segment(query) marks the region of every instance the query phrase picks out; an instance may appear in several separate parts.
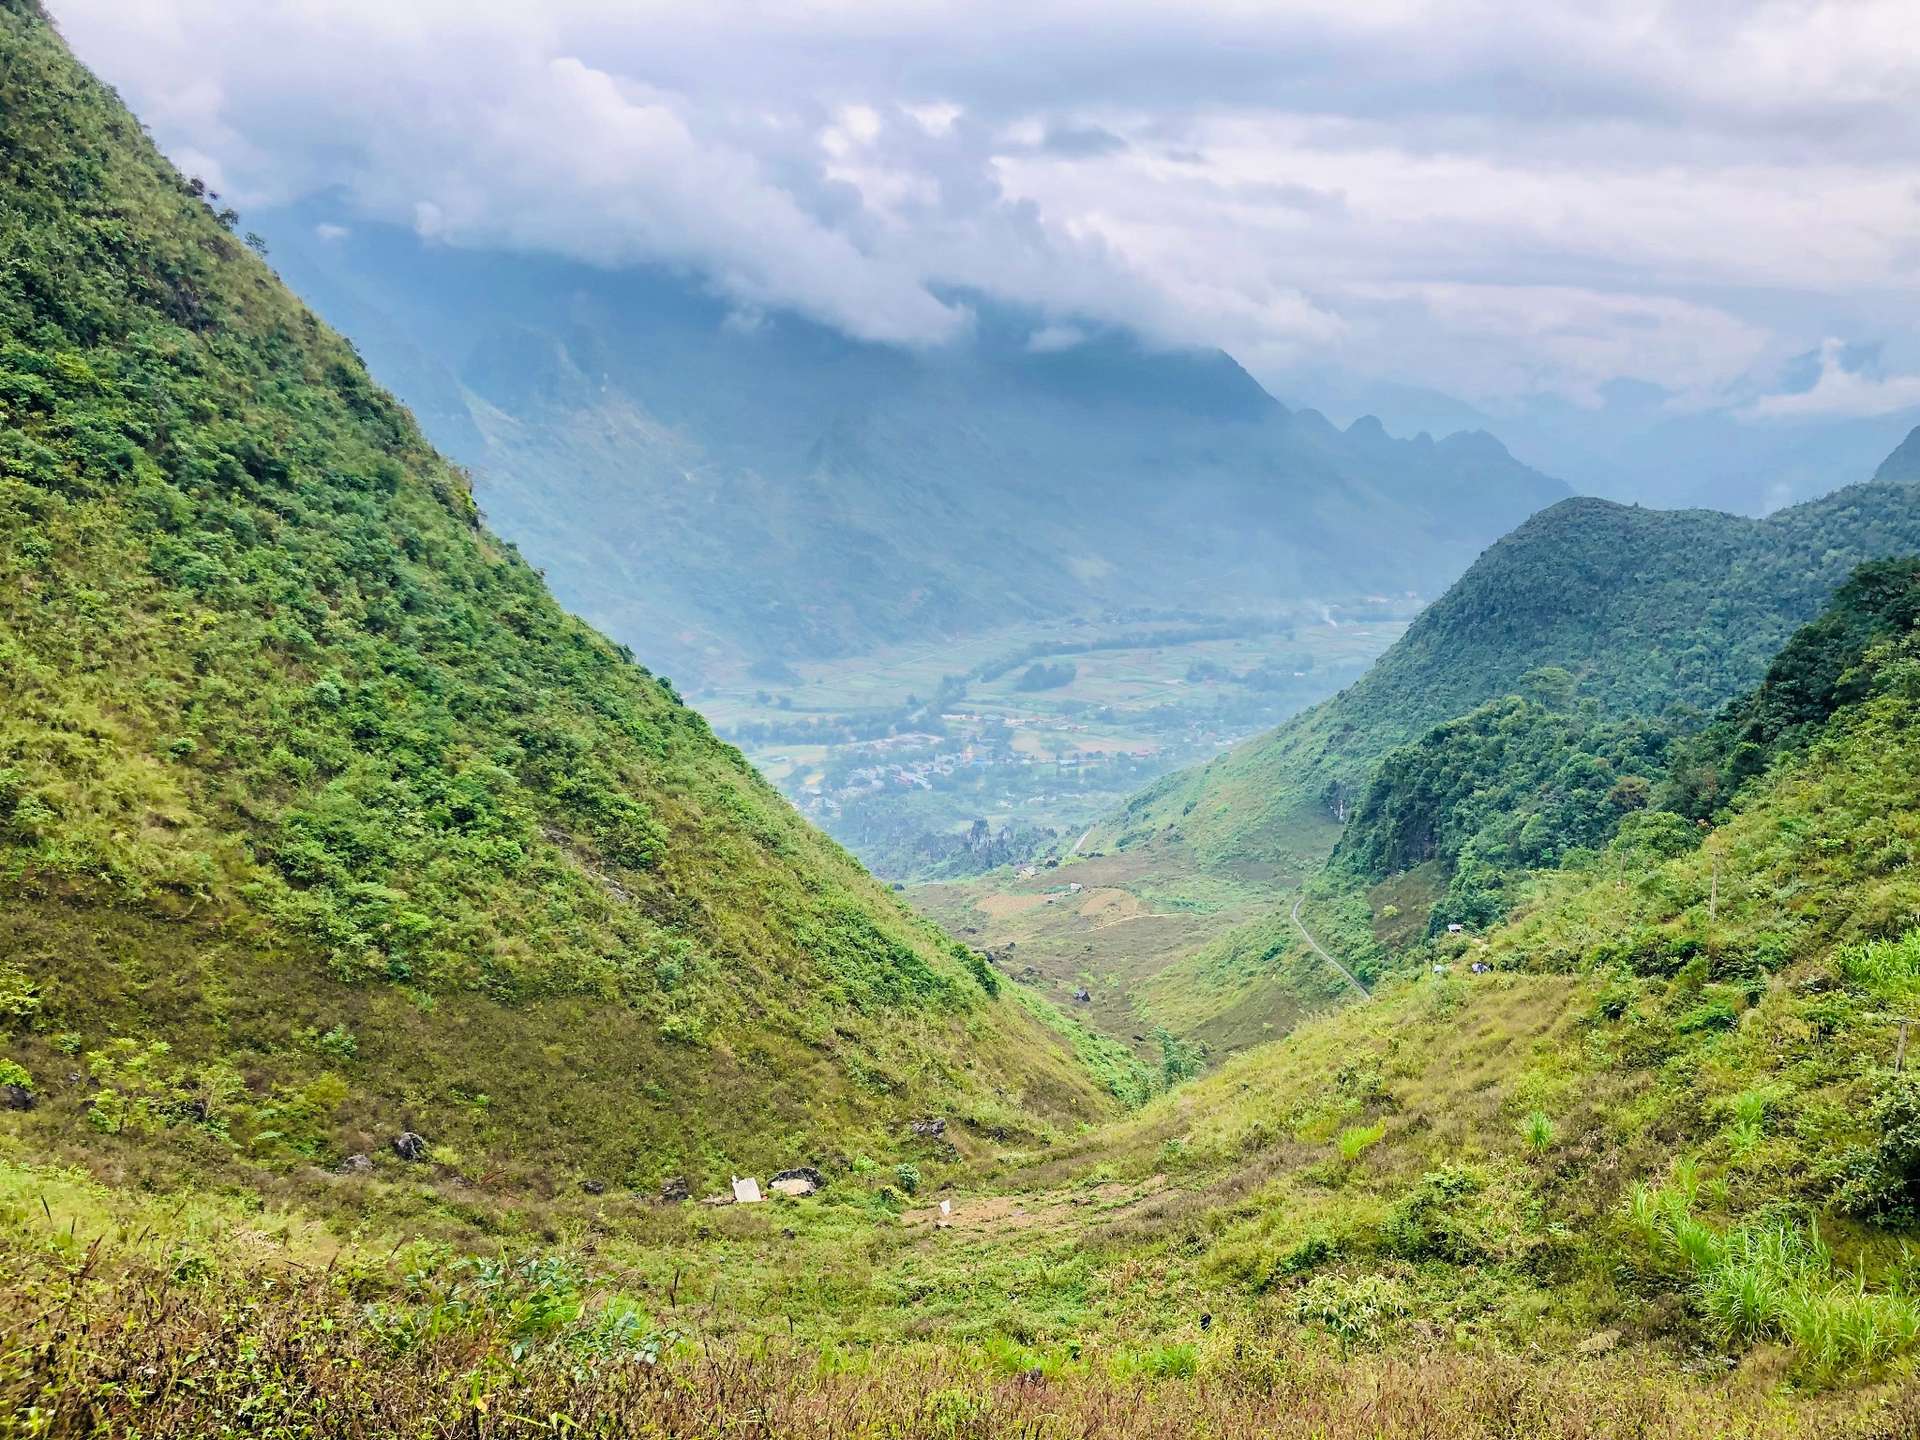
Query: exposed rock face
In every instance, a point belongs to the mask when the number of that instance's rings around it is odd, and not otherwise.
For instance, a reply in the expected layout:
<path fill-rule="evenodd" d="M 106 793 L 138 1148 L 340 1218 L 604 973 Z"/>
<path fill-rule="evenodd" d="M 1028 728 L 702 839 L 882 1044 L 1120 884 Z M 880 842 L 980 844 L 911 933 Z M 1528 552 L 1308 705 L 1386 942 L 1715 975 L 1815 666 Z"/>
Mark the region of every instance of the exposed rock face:
<path fill-rule="evenodd" d="M 931 1117 L 923 1120 L 912 1122 L 910 1128 L 914 1134 L 927 1138 L 938 1138 L 944 1136 L 947 1122 L 944 1117 Z"/>
<path fill-rule="evenodd" d="M 427 1160 L 428 1146 L 424 1138 L 415 1132 L 407 1131 L 394 1138 L 392 1145 L 395 1152 L 402 1160 L 418 1163 Z"/>

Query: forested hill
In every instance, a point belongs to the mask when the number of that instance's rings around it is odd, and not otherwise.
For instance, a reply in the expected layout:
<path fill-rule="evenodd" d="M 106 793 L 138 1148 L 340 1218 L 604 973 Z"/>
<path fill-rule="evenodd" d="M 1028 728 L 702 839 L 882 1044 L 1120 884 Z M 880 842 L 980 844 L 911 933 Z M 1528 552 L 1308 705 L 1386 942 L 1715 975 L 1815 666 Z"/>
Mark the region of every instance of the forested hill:
<path fill-rule="evenodd" d="M 1760 520 L 1705 511 L 1662 512 L 1591 499 L 1572 499 L 1539 513 L 1488 550 L 1354 686 L 1269 734 L 1248 742 L 1203 768 L 1170 777 L 1142 794 L 1112 824 L 1105 840 L 1132 846 L 1175 835 L 1191 842 L 1206 861 L 1293 858 L 1307 865 L 1330 849 L 1371 768 L 1391 748 L 1492 698 L 1527 691 L 1530 672 L 1552 666 L 1568 670 L 1576 694 L 1614 715 L 1653 714 L 1677 705 L 1711 710 L 1758 682 L 1781 645 L 1863 560 L 1920 549 L 1920 496 L 1913 487 L 1920 442 L 1910 438 L 1874 479 Z"/>
<path fill-rule="evenodd" d="M 620 271 L 424 242 L 409 231 L 366 221 L 325 196 L 257 218 L 285 275 L 321 313 L 345 325 L 445 451 L 473 467 L 483 510 L 542 567 L 568 606 L 686 678 L 753 656 L 790 661 L 1014 623 L 1136 608 L 1234 612 L 1370 594 L 1437 594 L 1495 537 L 1568 489 L 1519 463 L 1486 434 L 1395 440 L 1370 420 L 1340 430 L 1314 412 L 1288 410 L 1224 353 L 1167 351 L 1097 326 L 1064 347 L 1046 340 L 1062 327 L 967 296 L 977 321 L 967 339 L 925 350 L 858 342 L 790 313 L 741 316 L 724 300 L 680 275 L 641 269 Z"/>
<path fill-rule="evenodd" d="M 8 1054 L 47 1085 L 35 1121 L 47 1143 L 87 1132 L 82 1100 L 119 1096 L 113 1131 L 162 1130 L 196 1163 L 331 1164 L 355 1150 L 394 1166 L 393 1135 L 422 1131 L 445 1166 L 724 1180 L 728 1163 L 770 1165 L 896 1145 L 908 1119 L 934 1111 L 1002 1133 L 1100 1113 L 1108 1100 L 1065 1046 L 1002 995 L 990 971 L 905 908 L 797 815 L 664 684 L 554 603 L 533 569 L 481 527 L 464 476 L 439 458 L 343 341 L 286 291 L 212 200 L 161 160 L 132 116 L 76 64 L 32 0 L 8 0 L 0 9 L 0 952 L 0 1008 L 14 1030 Z"/>

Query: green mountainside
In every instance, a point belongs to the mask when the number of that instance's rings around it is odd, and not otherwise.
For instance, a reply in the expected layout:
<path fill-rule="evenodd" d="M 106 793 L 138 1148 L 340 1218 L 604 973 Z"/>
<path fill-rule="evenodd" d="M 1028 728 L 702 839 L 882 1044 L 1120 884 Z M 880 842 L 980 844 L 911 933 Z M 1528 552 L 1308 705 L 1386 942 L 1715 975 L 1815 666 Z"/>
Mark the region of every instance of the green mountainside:
<path fill-rule="evenodd" d="M 1166 824 L 1215 838 L 1215 863 L 1314 853 L 1307 918 L 1347 954 L 1349 916 L 1381 953 L 1365 994 L 1320 962 L 1283 910 L 1229 936 L 1227 981 L 1176 966 L 1155 979 L 1200 1022 L 1208 989 L 1276 973 L 1323 1012 L 1201 1076 L 1171 1035 L 1158 1077 L 1090 1032 L 908 910 L 801 820 L 659 680 L 554 603 L 531 568 L 479 526 L 464 480 L 71 58 L 33 0 L 0 0 L 0 1310 L 0 1436 L 697 1436 L 1369 1440 L 1741 1436 L 1748 1440 L 1903 1440 L 1920 1429 L 1920 892 L 1920 560 L 1901 470 L 1772 522 L 1563 506 L 1495 548 L 1385 665 L 1294 733 L 1285 800 L 1346 814 L 1256 845 L 1198 806 Z M 1471 875 L 1490 908 L 1459 932 L 1418 916 Z M 795 1171 L 759 1204 L 692 1196 L 780 1166 Z"/>
<path fill-rule="evenodd" d="M 1680 707 L 1711 711 L 1756 682 L 1788 634 L 1812 617 L 1854 566 L 1873 557 L 1920 550 L 1920 508 L 1904 456 L 1912 440 L 1870 481 L 1760 520 L 1703 511 L 1659 512 L 1588 499 L 1567 500 L 1535 516 L 1488 550 L 1356 684 L 1271 733 L 1240 745 L 1205 767 L 1168 777 L 1134 799 L 1092 843 L 1127 847 L 1178 839 L 1210 867 L 1268 860 L 1309 869 L 1330 851 L 1374 768 L 1389 750 L 1485 702 L 1529 689 L 1533 672 L 1558 667 L 1572 674 L 1576 694 L 1612 716 L 1653 715 Z"/>
<path fill-rule="evenodd" d="M 271 238 L 275 262 L 302 296 L 351 334 L 444 452 L 471 466 L 485 514 L 547 574 L 564 604 L 691 684 L 752 661 L 775 665 L 1029 622 L 1118 613 L 1268 614 L 1304 601 L 1439 593 L 1489 540 L 1568 493 L 1481 433 L 1398 441 L 1369 421 L 1339 430 L 1315 413 L 1287 410 L 1224 353 L 1162 350 L 1099 326 L 1065 350 L 1032 343 L 1045 321 L 971 295 L 972 335 L 951 345 L 917 350 L 858 342 L 790 313 L 741 314 L 684 276 L 640 269 L 620 271 L 423 241 L 408 230 L 355 217 L 340 199 L 324 196 L 250 219 Z"/>
<path fill-rule="evenodd" d="M 794 813 L 671 689 L 555 604 L 530 566 L 480 527 L 464 476 L 438 458 L 344 342 L 295 300 L 68 53 L 31 3 L 0 12 L 0 695 L 0 1004 L 18 1029 L 13 1055 L 50 1089 L 35 1120 L 54 1136 L 103 1093 L 135 1097 L 132 1126 L 171 1129 L 195 1163 L 331 1164 L 418 1131 L 454 1169 L 596 1174 L 640 1183 L 900 1147 L 907 1120 L 935 1112 L 996 1132 L 1091 1119 L 1112 1105 L 1057 1031 L 1007 1000 L 984 964 L 911 913 Z"/>
<path fill-rule="evenodd" d="M 1283 1433 L 1309 1415 L 1329 1437 L 1685 1435 L 1893 1440 L 1919 1423 L 1920 1080 L 1903 1064 L 1920 981 L 1920 630 L 1890 620 L 1868 641 L 1834 617 L 1895 592 L 1872 569 L 1790 647 L 1791 669 L 1856 674 L 1824 722 L 1795 730 L 1704 830 L 1675 815 L 1684 843 L 1665 849 L 1629 834 L 1532 877 L 1513 917 L 1480 935 L 1439 935 L 1419 967 L 1069 1142 L 939 1168 L 943 1208 L 876 1209 L 850 1187 L 758 1208 L 602 1208 L 594 1226 L 539 1252 L 463 1259 L 443 1247 L 342 1244 L 288 1210 L 242 1223 L 217 1194 L 150 1197 L 48 1170 L 0 1149 L 0 1292 L 22 1317 L 19 1344 L 0 1351 L 0 1400 L 53 1436 L 78 1435 L 102 1417 L 155 1434 L 302 1425 L 316 1415 L 373 1413 L 417 1429 L 469 1419 L 474 1433 L 720 1434 L 774 1421 L 780 1434 L 1247 1436 Z M 125 1373 L 168 1373 L 170 1352 L 221 1357 L 191 1386 L 122 1384 Z M 1475 727 L 1573 735 L 1514 705 Z"/>

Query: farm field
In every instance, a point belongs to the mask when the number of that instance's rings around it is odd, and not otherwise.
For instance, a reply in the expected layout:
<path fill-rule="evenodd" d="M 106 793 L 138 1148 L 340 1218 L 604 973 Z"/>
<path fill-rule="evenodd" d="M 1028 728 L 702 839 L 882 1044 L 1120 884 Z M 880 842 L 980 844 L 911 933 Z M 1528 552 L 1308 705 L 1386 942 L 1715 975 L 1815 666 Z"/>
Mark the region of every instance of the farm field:
<path fill-rule="evenodd" d="M 688 697 L 797 806 L 887 879 L 953 879 L 1046 854 L 1065 855 L 1092 824 L 1157 775 L 1206 759 L 1348 684 L 1405 629 L 1410 606 L 1373 602 L 1347 611 L 1315 604 L 1288 616 L 1251 619 L 1064 621 L 1054 626 L 1021 626 L 941 644 L 895 647 L 855 657 L 746 672 Z"/>

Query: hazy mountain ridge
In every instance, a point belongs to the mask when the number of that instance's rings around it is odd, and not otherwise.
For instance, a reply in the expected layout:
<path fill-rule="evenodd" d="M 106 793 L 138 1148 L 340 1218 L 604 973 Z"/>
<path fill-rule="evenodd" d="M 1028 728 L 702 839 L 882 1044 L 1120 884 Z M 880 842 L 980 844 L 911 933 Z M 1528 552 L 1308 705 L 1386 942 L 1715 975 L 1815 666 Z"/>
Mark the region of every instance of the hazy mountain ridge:
<path fill-rule="evenodd" d="M 1066 349 L 1033 348 L 1034 322 L 981 303 L 974 339 L 953 349 L 918 352 L 858 343 L 787 314 L 742 316 L 682 276 L 645 271 L 610 273 L 540 259 L 450 250 L 374 225 L 321 241 L 314 229 L 333 210 L 321 203 L 258 221 L 274 240 L 276 261 L 319 308 L 357 329 L 377 374 L 389 377 L 437 441 L 474 468 L 486 511 L 544 567 L 564 602 L 652 656 L 697 670 L 742 656 L 836 655 L 900 640 L 1116 607 L 1266 612 L 1306 599 L 1437 591 L 1493 536 L 1566 492 L 1482 435 L 1396 441 L 1372 424 L 1339 431 L 1312 412 L 1289 412 L 1225 354 L 1149 350 L 1121 332 L 1101 331 Z"/>

